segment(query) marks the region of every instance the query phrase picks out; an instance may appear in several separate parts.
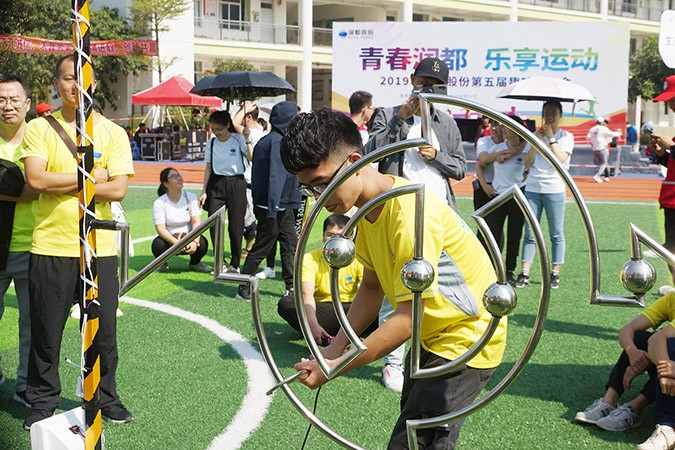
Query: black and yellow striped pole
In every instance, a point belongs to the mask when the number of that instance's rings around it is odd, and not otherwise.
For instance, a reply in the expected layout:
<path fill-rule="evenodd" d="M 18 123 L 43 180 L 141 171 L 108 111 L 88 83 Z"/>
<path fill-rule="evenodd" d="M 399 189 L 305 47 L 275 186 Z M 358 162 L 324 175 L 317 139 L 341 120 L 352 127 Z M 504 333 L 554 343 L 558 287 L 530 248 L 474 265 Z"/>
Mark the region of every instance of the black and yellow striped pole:
<path fill-rule="evenodd" d="M 82 370 L 85 419 L 85 449 L 102 449 L 102 423 L 100 409 L 100 356 L 98 339 L 99 319 L 98 284 L 96 258 L 96 233 L 91 223 L 95 220 L 95 185 L 93 177 L 94 146 L 93 135 L 93 92 L 94 74 L 91 62 L 90 41 L 89 0 L 72 0 L 73 30 L 73 39 L 75 47 L 75 65 L 78 108 L 76 115 L 76 122 L 78 153 L 78 186 L 80 253 L 80 271 L 83 288 L 83 343 Z"/>

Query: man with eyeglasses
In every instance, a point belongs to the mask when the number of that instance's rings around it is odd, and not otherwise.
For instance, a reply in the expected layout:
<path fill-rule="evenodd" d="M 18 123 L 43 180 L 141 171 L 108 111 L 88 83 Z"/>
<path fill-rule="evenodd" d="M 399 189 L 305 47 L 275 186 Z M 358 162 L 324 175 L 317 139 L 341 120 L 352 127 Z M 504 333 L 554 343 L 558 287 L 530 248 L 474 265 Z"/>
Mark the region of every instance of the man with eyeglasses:
<path fill-rule="evenodd" d="M 0 244 L 2 250 L 0 254 L 0 319 L 4 311 L 4 296 L 13 281 L 19 310 L 19 363 L 17 368 L 14 400 L 29 407 L 26 396 L 28 358 L 30 347 L 30 313 L 28 280 L 29 264 L 29 254 L 33 230 L 36 192 L 25 184 L 18 197 L 5 195 L 0 191 Z M 27 82 L 22 77 L 12 74 L 0 73 L 0 158 L 16 164 L 23 171 L 23 164 L 20 160 L 21 147 L 26 127 L 25 117 L 31 105 L 30 96 L 31 92 Z M 4 383 L 5 377 L 0 366 L 0 384 Z"/>
<path fill-rule="evenodd" d="M 285 286 L 284 296 L 292 295 L 293 285 L 293 265 L 297 240 L 295 229 L 295 210 L 301 207 L 302 198 L 298 190 L 297 177 L 286 170 L 281 162 L 279 146 L 287 126 L 300 110 L 295 102 L 285 101 L 274 105 L 270 115 L 271 132 L 260 139 L 254 150 L 252 166 L 251 189 L 255 215 L 257 222 L 257 229 L 255 241 L 247 256 L 241 271 L 242 274 L 252 275 L 256 273 L 262 260 L 268 256 L 273 246 L 279 241 L 282 266 L 282 276 Z M 250 289 L 246 286 L 240 286 L 236 295 L 237 299 L 250 300 Z"/>
<path fill-rule="evenodd" d="M 77 95 L 74 57 L 70 55 L 59 59 L 55 65 L 53 86 L 60 96 L 63 106 L 51 116 L 32 120 L 26 127 L 21 157 L 25 164 L 27 184 L 40 193 L 37 207 L 30 258 L 29 282 L 31 310 L 31 349 L 29 358 L 27 398 L 32 408 L 22 427 L 27 431 L 35 423 L 53 415 L 60 402 L 61 383 L 59 376 L 60 349 L 65 322 L 74 299 L 82 300 L 82 282 L 80 278 L 80 251 L 77 190 L 79 178 L 75 154 Z M 118 362 L 116 315 L 119 288 L 117 275 L 118 263 L 114 231 L 96 230 L 99 315 L 100 379 L 100 404 L 102 418 L 118 424 L 132 421 L 133 416 L 122 404 L 116 389 L 116 373 Z M 134 175 L 130 144 L 124 129 L 95 111 L 93 115 L 94 165 L 93 177 L 96 181 L 96 217 L 112 221 L 111 202 L 123 200 L 127 191 L 129 177 Z"/>

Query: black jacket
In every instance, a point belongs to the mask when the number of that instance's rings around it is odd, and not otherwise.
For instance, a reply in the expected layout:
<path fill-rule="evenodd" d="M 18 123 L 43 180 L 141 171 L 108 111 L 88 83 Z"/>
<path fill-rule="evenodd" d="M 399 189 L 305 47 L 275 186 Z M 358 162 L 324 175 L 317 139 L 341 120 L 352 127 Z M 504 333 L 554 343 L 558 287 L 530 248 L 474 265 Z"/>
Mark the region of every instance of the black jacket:
<path fill-rule="evenodd" d="M 270 117 L 270 122 L 272 129 L 267 135 L 260 139 L 254 149 L 251 184 L 253 205 L 267 207 L 269 219 L 275 219 L 279 210 L 291 208 L 296 209 L 300 207 L 302 199 L 301 194 L 297 191 L 298 185 L 297 177 L 286 170 L 281 161 L 280 154 L 280 142 L 290 122 L 298 113 L 298 107 L 296 103 L 284 100 L 273 107 Z"/>

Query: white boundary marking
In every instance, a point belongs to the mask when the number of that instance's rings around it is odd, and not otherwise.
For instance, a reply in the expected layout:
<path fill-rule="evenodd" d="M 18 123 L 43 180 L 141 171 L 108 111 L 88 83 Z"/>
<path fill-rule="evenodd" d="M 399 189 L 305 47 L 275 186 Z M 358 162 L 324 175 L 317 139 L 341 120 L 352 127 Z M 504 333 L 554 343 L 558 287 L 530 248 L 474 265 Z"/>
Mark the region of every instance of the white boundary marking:
<path fill-rule="evenodd" d="M 241 335 L 229 329 L 213 319 L 166 304 L 147 301 L 126 296 L 119 299 L 123 302 L 165 313 L 193 322 L 207 329 L 233 348 L 243 360 L 247 373 L 247 392 L 243 400 L 241 407 L 225 430 L 219 435 L 214 438 L 208 448 L 209 450 L 236 449 L 259 427 L 265 417 L 273 397 L 266 395 L 266 390 L 274 384 L 274 379 L 261 354 Z"/>

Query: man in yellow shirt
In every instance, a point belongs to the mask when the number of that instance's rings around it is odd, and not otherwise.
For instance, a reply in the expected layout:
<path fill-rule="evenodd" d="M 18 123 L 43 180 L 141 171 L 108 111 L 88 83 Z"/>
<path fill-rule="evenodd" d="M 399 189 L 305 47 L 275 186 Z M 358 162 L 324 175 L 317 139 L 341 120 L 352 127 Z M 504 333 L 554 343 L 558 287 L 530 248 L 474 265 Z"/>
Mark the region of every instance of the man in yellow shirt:
<path fill-rule="evenodd" d="M 424 211 L 424 257 L 433 267 L 437 276 L 431 286 L 422 293 L 423 307 L 420 367 L 430 367 L 455 359 L 465 353 L 482 335 L 491 317 L 482 304 L 483 293 L 496 279 L 490 259 L 474 234 L 444 200 L 427 192 Z M 347 316 L 355 332 L 360 333 L 376 318 L 384 294 L 395 309 L 394 315 L 363 341 L 367 348 L 341 374 L 379 359 L 410 338 L 412 330 L 412 294 L 401 282 L 401 267 L 414 256 L 414 195 L 405 195 L 391 199 L 371 212 L 360 222 L 356 242 L 356 256 L 364 266 L 363 280 Z M 338 173 L 362 157 L 363 147 L 357 127 L 343 114 L 323 108 L 299 116 L 290 124 L 281 146 L 281 159 L 289 172 L 296 173 L 303 191 L 319 196 Z M 409 356 L 406 366 L 400 413 L 389 443 L 390 450 L 407 447 L 406 419 L 433 417 L 455 411 L 470 404 L 480 392 L 502 358 L 506 336 L 506 322 L 503 318 L 498 328 L 485 348 L 461 370 L 445 376 L 422 379 L 410 379 Z M 370 200 L 408 182 L 400 178 L 379 173 L 370 165 L 362 168 L 342 184 L 328 200 L 325 206 L 332 213 L 343 214 L 354 206 L 360 207 Z M 421 448 L 444 445 L 453 449 L 463 422 L 458 420 L 445 427 L 417 431 L 418 440 Z M 316 362 L 304 360 L 295 365 L 296 370 L 305 372 L 300 377 L 301 382 L 313 389 L 328 382 Z M 350 342 L 341 330 L 322 352 L 331 365 L 341 356 Z"/>
<path fill-rule="evenodd" d="M 19 364 L 17 368 L 14 400 L 28 406 L 26 394 L 28 357 L 30 348 L 30 318 L 28 276 L 29 266 L 29 253 L 31 242 L 36 193 L 25 184 L 19 198 L 0 194 L 1 221 L 9 219 L 7 225 L 8 235 L 3 233 L 0 244 L 7 252 L 0 259 L 0 318 L 2 318 L 4 309 L 4 296 L 13 280 L 19 311 Z M 23 171 L 23 164 L 19 161 L 22 142 L 26 126 L 25 118 L 30 106 L 30 89 L 26 81 L 18 76 L 10 74 L 0 74 L 0 158 L 16 163 Z M 0 367 L 0 385 L 4 380 L 4 376 Z"/>
<path fill-rule="evenodd" d="M 29 359 L 27 396 L 32 408 L 23 425 L 27 431 L 33 423 L 51 416 L 59 404 L 61 387 L 58 372 L 62 334 L 73 299 L 82 299 L 79 260 L 79 240 L 77 187 L 78 179 L 76 159 L 53 125 L 44 118 L 38 118 L 27 124 L 22 153 L 28 184 L 39 193 L 30 259 L 29 281 L 31 308 L 31 350 Z M 98 338 L 101 358 L 100 405 L 103 418 L 118 423 L 131 421 L 133 417 L 122 404 L 116 390 L 115 376 L 118 360 L 116 337 L 116 311 L 118 304 L 117 254 L 113 231 L 96 230 L 100 314 Z M 94 116 L 94 176 L 96 180 L 96 216 L 102 219 L 112 219 L 110 201 L 122 201 L 126 194 L 129 177 L 134 175 L 130 146 L 125 131 L 98 113 L 92 112 Z M 53 84 L 64 106 L 52 116 L 65 131 L 67 139 L 76 140 L 75 122 L 77 104 L 73 55 L 59 59 L 56 65 Z"/>
<path fill-rule="evenodd" d="M 327 345 L 340 328 L 331 299 L 330 282 L 330 268 L 323 255 L 323 247 L 304 254 L 302 273 L 302 290 L 305 309 L 313 338 L 317 344 Z M 341 269 L 339 273 L 339 293 L 343 309 L 348 312 L 363 275 L 363 266 L 355 259 L 350 265 Z M 323 242 L 342 233 L 349 219 L 346 215 L 332 214 L 325 219 L 323 225 Z M 278 314 L 295 329 L 301 331 L 293 296 L 283 296 L 278 303 Z M 378 327 L 375 321 L 363 334 L 368 334 Z"/>

